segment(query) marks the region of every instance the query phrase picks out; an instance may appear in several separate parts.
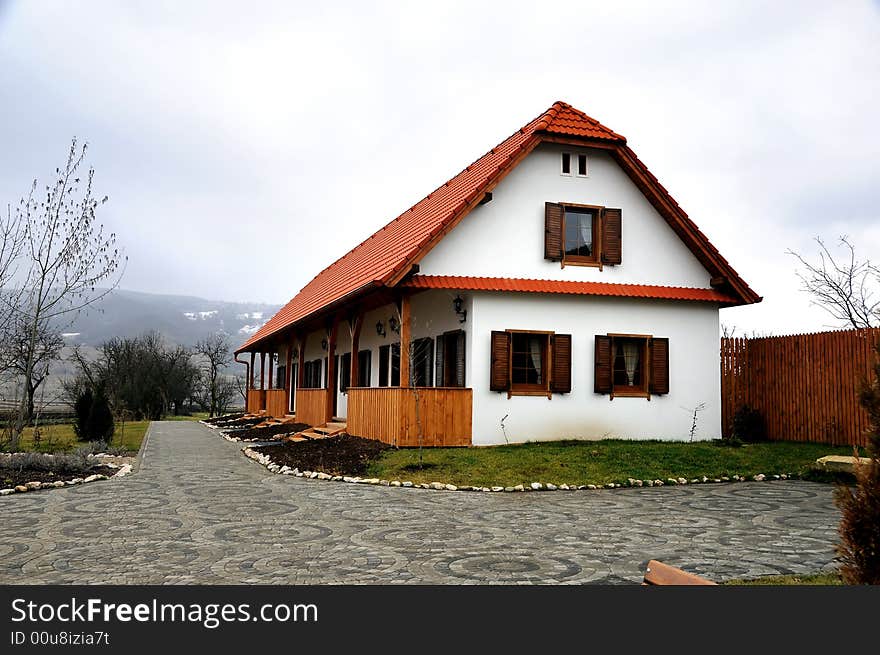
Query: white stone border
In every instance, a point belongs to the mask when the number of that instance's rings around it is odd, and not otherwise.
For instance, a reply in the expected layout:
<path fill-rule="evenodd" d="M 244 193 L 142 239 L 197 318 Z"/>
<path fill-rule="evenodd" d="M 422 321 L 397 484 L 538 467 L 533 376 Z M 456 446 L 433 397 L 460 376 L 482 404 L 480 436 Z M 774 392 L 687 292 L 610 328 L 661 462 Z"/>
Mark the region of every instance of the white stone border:
<path fill-rule="evenodd" d="M 536 482 L 511 486 L 502 486 L 498 485 L 486 487 L 470 486 L 458 486 L 442 482 L 416 483 L 410 481 L 390 480 L 333 475 L 316 471 L 302 471 L 272 462 L 269 456 L 258 452 L 250 447 L 243 447 L 242 453 L 275 474 L 288 475 L 302 478 L 361 484 L 408 488 L 416 488 L 445 491 L 509 492 L 550 491 L 572 491 L 610 489 L 632 487 L 658 487 L 668 485 L 677 485 L 734 482 L 784 480 L 796 477 L 792 474 L 778 474 L 766 475 L 762 473 L 750 477 L 735 475 L 731 477 L 711 478 L 704 476 L 689 480 L 683 477 L 651 480 L 642 480 L 630 478 L 624 483 L 608 483 L 604 485 L 573 485 Z"/>
<path fill-rule="evenodd" d="M 103 474 L 95 474 L 82 478 L 76 478 L 66 481 L 44 482 L 34 481 L 13 487 L 0 489 L 0 496 L 5 496 L 32 491 L 63 488 L 103 480 L 121 478 L 132 472 L 132 464 L 124 464 L 120 466 L 109 462 L 102 465 L 112 468 L 118 469 L 111 477 Z M 89 454 L 88 458 L 100 459 L 103 453 L 95 455 Z"/>

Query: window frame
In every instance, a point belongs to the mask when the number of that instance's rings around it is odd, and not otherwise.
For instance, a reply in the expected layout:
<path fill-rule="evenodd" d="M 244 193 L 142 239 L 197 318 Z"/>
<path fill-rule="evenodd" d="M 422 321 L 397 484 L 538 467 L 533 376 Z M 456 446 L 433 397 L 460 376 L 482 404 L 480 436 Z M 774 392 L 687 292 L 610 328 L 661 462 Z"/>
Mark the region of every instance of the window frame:
<path fill-rule="evenodd" d="M 650 401 L 651 355 L 650 342 L 654 335 L 619 333 L 609 333 L 605 335 L 611 339 L 611 378 L 612 382 L 611 395 L 612 399 L 616 397 L 645 398 Z M 620 385 L 614 384 L 614 363 L 616 359 L 616 344 L 617 340 L 640 340 L 642 371 L 642 380 L 640 386 Z"/>
<path fill-rule="evenodd" d="M 588 157 L 586 153 L 576 153 L 576 159 L 577 163 L 575 175 L 576 177 L 585 178 L 589 177 L 589 161 Z M 584 163 L 584 173 L 580 173 L 580 165 L 582 159 Z"/>
<path fill-rule="evenodd" d="M 562 227 L 562 250 L 561 267 L 570 266 L 577 266 L 596 267 L 603 270 L 602 253 L 602 224 L 601 215 L 604 210 L 603 206 L 562 202 L 558 204 L 563 208 Z M 566 216 L 569 208 L 573 208 L 572 213 L 589 213 L 592 217 L 592 255 L 588 257 L 579 255 L 567 255 L 566 250 Z"/>
<path fill-rule="evenodd" d="M 550 343 L 555 331 L 530 330 L 514 329 L 503 330 L 510 335 L 510 342 L 508 362 L 508 378 L 509 384 L 508 397 L 515 396 L 541 396 L 552 397 L 551 385 L 552 375 L 552 359 L 550 355 Z M 544 379 L 543 384 L 514 383 L 513 376 L 513 338 L 515 334 L 540 335 L 545 339 L 542 351 L 542 371 Z"/>
<path fill-rule="evenodd" d="M 562 151 L 560 154 L 560 175 L 568 177 L 573 177 L 572 168 L 572 153 L 568 151 Z M 568 157 L 568 172 L 565 172 L 565 158 Z"/>

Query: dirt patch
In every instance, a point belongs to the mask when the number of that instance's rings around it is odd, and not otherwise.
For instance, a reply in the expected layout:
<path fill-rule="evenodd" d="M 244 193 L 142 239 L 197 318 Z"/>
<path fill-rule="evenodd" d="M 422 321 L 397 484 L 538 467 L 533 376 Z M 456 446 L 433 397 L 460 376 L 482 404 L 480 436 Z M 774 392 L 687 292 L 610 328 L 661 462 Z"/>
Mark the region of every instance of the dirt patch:
<path fill-rule="evenodd" d="M 344 435 L 336 437 L 294 443 L 290 443 L 254 448 L 259 452 L 270 456 L 272 462 L 282 466 L 286 465 L 303 471 L 308 470 L 321 471 L 329 474 L 358 476 L 364 474 L 370 461 L 379 457 L 381 453 L 392 447 L 387 444 L 374 440 Z"/>
<path fill-rule="evenodd" d="M 312 426 L 302 423 L 287 423 L 285 424 L 272 425 L 260 428 L 252 428 L 229 431 L 224 432 L 229 436 L 240 439 L 244 441 L 259 441 L 268 440 L 278 435 L 298 433 Z"/>
<path fill-rule="evenodd" d="M 71 480 L 75 478 L 84 478 L 94 474 L 102 474 L 110 477 L 116 474 L 119 469 L 100 465 L 96 465 L 86 471 L 71 473 L 29 469 L 0 468 L 0 488 L 11 488 L 18 485 L 23 485 L 28 482 L 37 481 L 42 483 Z"/>

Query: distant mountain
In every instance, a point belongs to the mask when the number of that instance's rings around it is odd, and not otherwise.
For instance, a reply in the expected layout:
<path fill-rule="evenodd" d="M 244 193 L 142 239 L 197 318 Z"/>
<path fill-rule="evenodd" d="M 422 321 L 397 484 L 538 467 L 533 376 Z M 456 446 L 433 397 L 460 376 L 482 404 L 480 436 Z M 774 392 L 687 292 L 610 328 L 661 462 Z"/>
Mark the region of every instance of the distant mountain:
<path fill-rule="evenodd" d="M 116 289 L 109 294 L 87 312 L 79 316 L 74 324 L 64 329 L 65 342 L 69 345 L 97 346 L 113 337 L 134 337 L 150 330 L 158 330 L 170 343 L 188 346 L 193 345 L 197 340 L 222 330 L 230 335 L 230 340 L 235 347 L 257 330 L 280 309 L 280 305 L 259 303 L 216 301 L 196 297 L 154 294 Z"/>

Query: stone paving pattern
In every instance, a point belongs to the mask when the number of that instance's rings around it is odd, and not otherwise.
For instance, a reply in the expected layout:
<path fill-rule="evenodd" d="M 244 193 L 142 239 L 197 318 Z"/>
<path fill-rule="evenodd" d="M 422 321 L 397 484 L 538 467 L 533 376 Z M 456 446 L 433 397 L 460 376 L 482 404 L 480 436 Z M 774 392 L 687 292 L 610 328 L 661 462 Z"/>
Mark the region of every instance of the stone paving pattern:
<path fill-rule="evenodd" d="M 138 472 L 123 479 L 0 498 L 0 583 L 205 584 L 363 584 L 384 583 L 524 584 L 640 583 L 647 560 L 655 558 L 719 581 L 727 578 L 818 571 L 832 566 L 839 514 L 832 501 L 832 486 L 798 481 L 750 482 L 572 492 L 488 493 L 431 491 L 308 480 L 273 474 L 240 454 L 241 445 L 227 442 L 203 425 L 185 422 L 156 422 L 151 429 Z"/>

